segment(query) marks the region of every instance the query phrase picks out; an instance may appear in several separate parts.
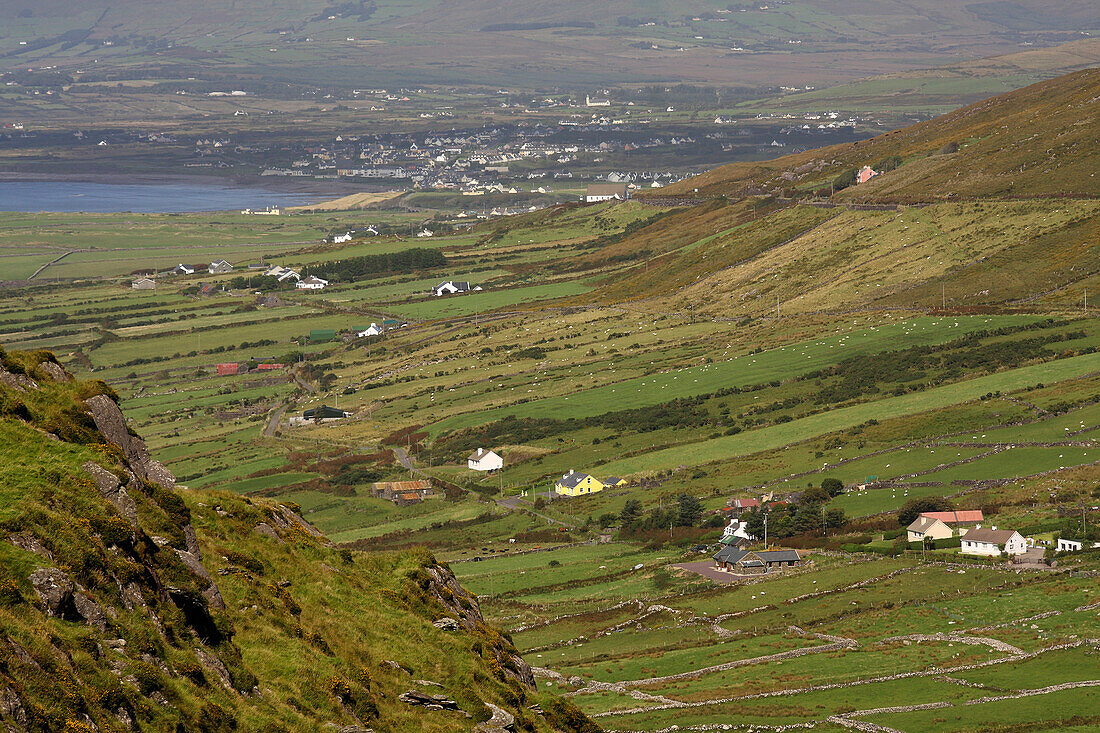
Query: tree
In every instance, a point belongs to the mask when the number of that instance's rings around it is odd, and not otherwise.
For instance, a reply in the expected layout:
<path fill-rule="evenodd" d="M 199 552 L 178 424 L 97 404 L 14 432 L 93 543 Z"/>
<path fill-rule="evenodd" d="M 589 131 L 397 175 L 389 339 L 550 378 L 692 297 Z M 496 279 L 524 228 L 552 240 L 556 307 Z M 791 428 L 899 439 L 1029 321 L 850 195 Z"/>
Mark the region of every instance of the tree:
<path fill-rule="evenodd" d="M 908 526 L 923 512 L 950 511 L 954 508 L 947 499 L 940 497 L 925 497 L 908 500 L 899 510 L 897 517 L 898 523 L 902 526 Z"/>
<path fill-rule="evenodd" d="M 678 507 L 676 521 L 677 526 L 694 526 L 699 520 L 703 511 L 702 505 L 698 498 L 686 493 L 681 493 L 677 498 Z"/>
<path fill-rule="evenodd" d="M 824 478 L 819 486 L 826 491 L 830 497 L 834 497 L 840 495 L 843 491 L 844 486 L 841 480 L 834 478 Z"/>
<path fill-rule="evenodd" d="M 812 487 L 805 490 L 802 494 L 800 500 L 801 505 L 813 508 L 817 505 L 827 503 L 831 497 L 829 493 L 823 488 Z"/>
<path fill-rule="evenodd" d="M 825 522 L 828 528 L 840 528 L 846 523 L 847 519 L 843 509 L 837 508 L 832 508 L 825 511 Z"/>
<path fill-rule="evenodd" d="M 764 521 L 765 513 L 754 510 L 742 515 L 741 519 L 745 522 L 745 530 L 750 535 L 758 538 L 763 539 L 765 522 Z"/>
<path fill-rule="evenodd" d="M 641 514 L 642 508 L 641 502 L 636 499 L 628 499 L 625 503 L 619 515 L 621 521 L 624 526 L 630 525 L 637 521 Z"/>
<path fill-rule="evenodd" d="M 858 171 L 854 168 L 850 168 L 840 173 L 833 181 L 833 187 L 836 192 L 852 185 L 855 183 Z"/>
<path fill-rule="evenodd" d="M 726 519 L 720 514 L 713 514 L 703 522 L 703 526 L 707 528 L 718 528 L 726 525 Z"/>
<path fill-rule="evenodd" d="M 605 513 L 599 516 L 597 522 L 601 529 L 605 529 L 610 526 L 616 521 L 617 517 L 614 513 Z"/>

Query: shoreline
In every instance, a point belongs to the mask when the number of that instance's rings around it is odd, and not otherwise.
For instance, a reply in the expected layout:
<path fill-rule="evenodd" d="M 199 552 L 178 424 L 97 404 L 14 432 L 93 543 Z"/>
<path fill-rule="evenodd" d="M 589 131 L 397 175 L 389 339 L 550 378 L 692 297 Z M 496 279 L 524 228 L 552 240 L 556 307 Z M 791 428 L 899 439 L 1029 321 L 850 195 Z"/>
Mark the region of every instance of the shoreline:
<path fill-rule="evenodd" d="M 0 183 L 41 182 L 74 183 L 94 183 L 108 185 L 213 185 L 231 188 L 249 188 L 262 189 L 281 194 L 307 194 L 323 198 L 319 200 L 336 198 L 353 193 L 388 191 L 388 187 L 345 181 L 320 181 L 309 179 L 294 179 L 283 177 L 261 177 L 257 176 L 237 177 L 195 174 L 168 173 L 162 174 L 78 173 L 48 173 L 0 171 Z"/>

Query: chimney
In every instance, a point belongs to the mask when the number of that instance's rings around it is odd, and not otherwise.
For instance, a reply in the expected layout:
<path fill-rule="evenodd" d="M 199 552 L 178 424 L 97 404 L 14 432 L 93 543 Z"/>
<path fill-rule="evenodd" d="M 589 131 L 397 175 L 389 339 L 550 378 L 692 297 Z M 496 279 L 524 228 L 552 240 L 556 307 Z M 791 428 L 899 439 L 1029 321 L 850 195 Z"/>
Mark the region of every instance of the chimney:
<path fill-rule="evenodd" d="M 570 469 L 567 475 L 568 476 L 572 475 L 574 472 L 574 470 L 572 469 Z"/>

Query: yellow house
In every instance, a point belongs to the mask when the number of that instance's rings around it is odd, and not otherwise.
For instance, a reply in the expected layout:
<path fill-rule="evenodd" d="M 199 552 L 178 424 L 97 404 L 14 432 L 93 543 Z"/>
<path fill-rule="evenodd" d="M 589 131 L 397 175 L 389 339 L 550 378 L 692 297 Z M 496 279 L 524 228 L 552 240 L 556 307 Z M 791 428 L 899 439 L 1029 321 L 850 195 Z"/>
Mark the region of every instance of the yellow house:
<path fill-rule="evenodd" d="M 617 487 L 629 485 L 628 484 L 627 480 L 616 476 L 610 476 L 603 480 L 604 485 L 607 487 Z"/>
<path fill-rule="evenodd" d="M 554 488 L 557 493 L 569 496 L 577 496 L 601 491 L 608 486 L 593 476 L 571 470 L 555 483 Z"/>

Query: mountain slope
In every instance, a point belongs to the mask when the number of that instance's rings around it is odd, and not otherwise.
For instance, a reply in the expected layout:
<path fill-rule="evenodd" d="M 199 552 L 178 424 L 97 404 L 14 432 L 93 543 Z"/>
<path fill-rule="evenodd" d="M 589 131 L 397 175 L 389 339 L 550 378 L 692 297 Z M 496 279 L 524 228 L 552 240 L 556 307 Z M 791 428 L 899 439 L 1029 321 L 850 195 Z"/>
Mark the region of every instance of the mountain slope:
<path fill-rule="evenodd" d="M 75 382 L 47 352 L 0 353 L 0 493 L 0 558 L 0 719 L 8 731 L 309 731 L 332 725 L 341 730 L 436 731 L 499 730 L 508 721 L 525 730 L 596 730 L 566 702 L 540 698 L 545 714 L 527 708 L 536 701 L 530 668 L 518 657 L 510 641 L 484 623 L 477 603 L 428 552 L 365 556 L 337 550 L 289 505 L 255 501 L 229 494 L 204 494 L 175 487 L 171 474 L 150 457 L 141 440 L 129 432 L 111 389 L 101 382 Z"/>
<path fill-rule="evenodd" d="M 1100 126 L 1096 117 L 1100 108 L 1100 69 L 1093 68 L 1069 74 L 970 105 L 940 117 L 864 141 L 809 151 L 765 162 L 730 164 L 662 189 L 661 196 L 687 195 L 740 197 L 760 193 L 829 194 L 832 181 L 842 172 L 867 165 L 885 173 L 864 184 L 850 186 L 836 195 L 837 200 L 853 202 L 921 202 L 962 198 L 1051 195 L 1100 195 Z"/>

